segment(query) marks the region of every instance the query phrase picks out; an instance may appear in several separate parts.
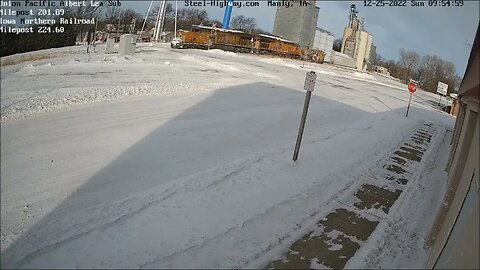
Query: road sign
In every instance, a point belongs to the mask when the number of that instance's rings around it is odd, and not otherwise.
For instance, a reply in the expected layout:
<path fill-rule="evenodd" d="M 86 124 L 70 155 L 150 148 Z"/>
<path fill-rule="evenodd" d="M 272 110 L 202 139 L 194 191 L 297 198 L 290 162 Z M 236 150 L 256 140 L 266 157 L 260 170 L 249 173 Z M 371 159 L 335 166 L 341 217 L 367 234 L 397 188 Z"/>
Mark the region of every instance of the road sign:
<path fill-rule="evenodd" d="M 316 79 L 316 73 L 312 71 L 311 71 L 306 74 L 304 89 L 310 92 L 313 92 L 314 90 Z"/>
<path fill-rule="evenodd" d="M 447 95 L 448 85 L 444 83 L 439 81 L 437 87 L 437 93 L 444 95 Z"/>
<path fill-rule="evenodd" d="M 410 106 L 413 93 L 416 91 L 416 83 L 414 82 L 410 82 L 408 85 L 408 89 L 410 93 L 410 96 L 408 104 L 406 113 L 406 117 L 408 117 L 409 110 Z"/>
<path fill-rule="evenodd" d="M 410 93 L 414 93 L 416 90 L 416 83 L 412 82 L 411 81 L 408 85 L 408 89 Z"/>
<path fill-rule="evenodd" d="M 406 113 L 406 117 L 408 117 L 409 110 L 410 106 L 413 93 L 414 92 L 410 92 L 410 95 L 408 104 Z"/>
<path fill-rule="evenodd" d="M 316 73 L 312 71 L 311 71 L 306 74 L 304 89 L 307 90 L 305 98 L 302 116 L 299 129 L 297 136 L 296 144 L 294 152 L 293 159 L 294 163 L 297 160 L 301 143 L 301 141 L 303 136 L 304 128 L 308 111 L 311 94 L 314 90 L 316 79 Z"/>

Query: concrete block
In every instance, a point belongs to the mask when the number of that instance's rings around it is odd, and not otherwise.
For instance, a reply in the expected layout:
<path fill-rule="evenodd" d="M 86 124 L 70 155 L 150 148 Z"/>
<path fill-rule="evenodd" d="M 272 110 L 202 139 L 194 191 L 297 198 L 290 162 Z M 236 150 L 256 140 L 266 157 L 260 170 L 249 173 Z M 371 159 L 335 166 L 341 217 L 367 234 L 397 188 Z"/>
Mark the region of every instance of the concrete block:
<path fill-rule="evenodd" d="M 137 37 L 136 35 L 129 34 L 125 34 L 120 37 L 119 47 L 119 51 L 120 55 L 131 55 L 135 54 L 136 45 Z"/>
<path fill-rule="evenodd" d="M 108 54 L 115 53 L 114 44 L 114 39 L 112 38 L 108 38 L 106 44 L 106 53 Z"/>

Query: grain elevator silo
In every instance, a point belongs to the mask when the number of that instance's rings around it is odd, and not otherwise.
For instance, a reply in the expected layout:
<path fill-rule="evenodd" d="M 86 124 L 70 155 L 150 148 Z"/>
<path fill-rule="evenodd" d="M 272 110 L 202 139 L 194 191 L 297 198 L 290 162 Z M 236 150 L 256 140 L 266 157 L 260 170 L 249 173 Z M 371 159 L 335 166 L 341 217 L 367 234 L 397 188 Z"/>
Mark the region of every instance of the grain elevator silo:
<path fill-rule="evenodd" d="M 372 47 L 372 43 L 373 39 L 372 35 L 365 31 L 363 19 L 361 22 L 357 15 L 358 12 L 355 5 L 353 3 L 350 9 L 349 22 L 348 26 L 344 28 L 344 33 L 342 43 L 341 52 L 355 59 L 356 63 L 356 68 L 359 70 L 366 70 L 368 65 L 370 64 L 370 51 Z"/>
<path fill-rule="evenodd" d="M 319 10 L 315 3 L 315 0 L 306 0 L 302 1 L 296 0 L 287 0 L 279 2 L 284 4 L 277 7 L 273 31 L 274 35 L 279 36 L 292 41 L 304 48 L 312 48 L 313 46 Z"/>

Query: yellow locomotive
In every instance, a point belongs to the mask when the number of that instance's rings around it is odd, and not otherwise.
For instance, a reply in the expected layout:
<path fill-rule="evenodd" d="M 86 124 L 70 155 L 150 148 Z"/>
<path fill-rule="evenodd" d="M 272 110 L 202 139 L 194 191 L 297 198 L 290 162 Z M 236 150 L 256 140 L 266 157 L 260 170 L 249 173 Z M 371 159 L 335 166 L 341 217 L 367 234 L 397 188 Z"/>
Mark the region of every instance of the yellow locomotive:
<path fill-rule="evenodd" d="M 269 54 L 273 54 L 293 58 L 302 58 L 319 63 L 323 63 L 325 53 L 320 50 L 304 50 L 297 44 L 279 37 L 262 34 L 258 34 L 254 35 L 246 33 L 242 31 L 218 28 L 199 25 L 193 25 L 191 31 L 179 30 L 177 38 L 173 40 L 171 44 L 172 48 L 189 48 L 212 49 L 220 49 L 229 51 L 250 53 Z"/>

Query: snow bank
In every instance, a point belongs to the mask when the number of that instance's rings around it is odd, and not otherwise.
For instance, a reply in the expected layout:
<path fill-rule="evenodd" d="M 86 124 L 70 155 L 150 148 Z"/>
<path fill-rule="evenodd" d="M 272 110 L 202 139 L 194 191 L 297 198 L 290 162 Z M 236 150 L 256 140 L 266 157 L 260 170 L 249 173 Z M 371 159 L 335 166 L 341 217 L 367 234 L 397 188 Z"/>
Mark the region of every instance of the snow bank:
<path fill-rule="evenodd" d="M 241 57 L 236 53 L 228 51 L 226 51 L 219 49 L 212 49 L 210 50 L 206 50 L 203 52 L 209 53 L 207 54 L 222 55 L 230 57 Z"/>
<path fill-rule="evenodd" d="M 356 77 L 366 79 L 375 80 L 377 79 L 373 76 L 369 74 L 364 73 L 354 72 L 353 75 L 354 76 Z"/>

